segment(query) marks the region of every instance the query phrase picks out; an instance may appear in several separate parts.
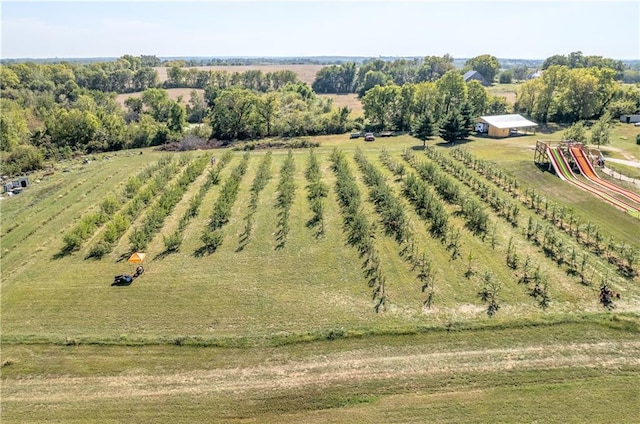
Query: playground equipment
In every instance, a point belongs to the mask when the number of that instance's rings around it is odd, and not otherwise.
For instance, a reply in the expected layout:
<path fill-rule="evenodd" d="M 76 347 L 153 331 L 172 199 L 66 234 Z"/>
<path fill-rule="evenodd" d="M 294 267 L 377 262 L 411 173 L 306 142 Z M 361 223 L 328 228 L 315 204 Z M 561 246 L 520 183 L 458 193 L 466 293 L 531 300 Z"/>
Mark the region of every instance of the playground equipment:
<path fill-rule="evenodd" d="M 635 202 L 640 203 L 640 195 L 622 188 L 603 179 L 598 175 L 592 165 L 587 158 L 583 149 L 577 146 L 572 146 L 568 148 L 571 155 L 578 166 L 582 175 L 587 179 L 598 185 L 615 192 Z"/>
<path fill-rule="evenodd" d="M 548 163 L 549 170 L 553 170 L 559 178 L 572 184 L 585 191 L 589 192 L 620 209 L 640 219 L 640 203 L 635 199 L 640 199 L 638 195 L 601 179 L 597 174 L 584 150 L 584 146 L 580 143 L 566 142 L 552 148 L 548 143 L 538 140 L 535 151 L 534 159 L 535 163 L 540 164 Z M 639 203 L 638 206 L 613 196 L 608 190 L 618 195 L 626 197 L 630 201 Z M 583 175 L 586 179 L 579 179 L 574 172 L 573 169 Z M 595 160 L 601 162 L 601 156 Z M 569 158 L 574 165 L 569 164 Z"/>

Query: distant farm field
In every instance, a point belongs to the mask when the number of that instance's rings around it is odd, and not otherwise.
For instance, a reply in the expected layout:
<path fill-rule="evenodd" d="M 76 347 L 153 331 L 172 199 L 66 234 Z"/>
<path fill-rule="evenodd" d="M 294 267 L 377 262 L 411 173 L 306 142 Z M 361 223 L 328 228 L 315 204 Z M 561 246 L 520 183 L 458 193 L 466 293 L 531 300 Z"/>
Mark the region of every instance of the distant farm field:
<path fill-rule="evenodd" d="M 170 89 L 165 89 L 168 95 L 172 100 L 176 100 L 181 96 L 184 104 L 188 103 L 190 99 L 190 93 L 194 90 L 201 94 L 205 91 L 203 89 L 185 88 L 168 88 Z M 142 97 L 142 92 L 137 92 L 135 93 L 123 93 L 117 95 L 116 100 L 122 107 L 125 107 L 125 100 L 130 97 L 137 98 Z"/>
<path fill-rule="evenodd" d="M 633 422 L 640 393 L 635 382 L 640 375 L 640 282 L 636 262 L 627 268 L 627 253 L 640 250 L 640 220 L 570 185 L 532 163 L 536 138 L 558 139 L 560 134 L 542 134 L 499 140 L 475 138 L 454 148 L 436 140 L 425 151 L 420 141 L 408 136 L 381 138 L 370 144 L 346 134 L 311 138 L 321 144 L 315 149 L 165 153 L 147 149 L 95 155 L 59 164 L 53 175 L 32 174 L 33 185 L 18 196 L 1 199 L 2 422 L 84 421 L 225 422 L 423 422 L 426 417 L 435 422 Z M 114 276 L 135 271 L 127 261 L 140 237 L 149 231 L 144 273 L 129 285 L 112 286 Z M 614 147 L 635 153 L 626 127 L 617 126 Z M 604 282 L 614 291 L 611 308 L 605 308 L 598 297 Z M 177 234 L 181 243 L 169 250 L 166 240 Z M 127 225 L 116 227 L 116 216 L 129 216 Z M 102 245 L 102 256 L 91 254 Z"/>

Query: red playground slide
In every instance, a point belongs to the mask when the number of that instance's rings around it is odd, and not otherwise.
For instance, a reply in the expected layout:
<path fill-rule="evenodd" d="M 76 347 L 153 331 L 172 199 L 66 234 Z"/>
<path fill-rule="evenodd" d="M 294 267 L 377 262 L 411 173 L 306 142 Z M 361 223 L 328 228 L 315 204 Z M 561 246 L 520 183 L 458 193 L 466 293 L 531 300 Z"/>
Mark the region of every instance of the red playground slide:
<path fill-rule="evenodd" d="M 586 157 L 583 150 L 579 147 L 570 147 L 570 151 L 574 159 L 578 165 L 581 172 L 587 179 L 596 184 L 628 198 L 633 201 L 640 203 L 640 195 L 622 188 L 599 177 Z"/>

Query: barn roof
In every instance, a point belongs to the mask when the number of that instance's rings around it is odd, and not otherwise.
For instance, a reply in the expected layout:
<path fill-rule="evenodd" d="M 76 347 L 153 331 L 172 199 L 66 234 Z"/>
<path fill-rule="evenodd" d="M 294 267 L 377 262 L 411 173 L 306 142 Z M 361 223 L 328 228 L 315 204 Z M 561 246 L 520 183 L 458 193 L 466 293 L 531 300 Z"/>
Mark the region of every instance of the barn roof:
<path fill-rule="evenodd" d="M 518 114 L 510 114 L 506 115 L 483 116 L 479 119 L 494 127 L 502 129 L 508 128 L 531 127 L 539 125 L 527 119 Z"/>
<path fill-rule="evenodd" d="M 466 81 L 467 80 L 476 74 L 480 75 L 478 76 L 483 76 L 477 71 L 473 70 L 469 70 L 463 75 L 463 79 Z"/>

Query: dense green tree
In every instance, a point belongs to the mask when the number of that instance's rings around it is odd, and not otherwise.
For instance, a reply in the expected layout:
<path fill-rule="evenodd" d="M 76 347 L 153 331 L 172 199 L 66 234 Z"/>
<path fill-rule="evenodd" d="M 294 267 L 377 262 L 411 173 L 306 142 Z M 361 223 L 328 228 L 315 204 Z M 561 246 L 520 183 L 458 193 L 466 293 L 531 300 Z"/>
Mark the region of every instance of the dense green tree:
<path fill-rule="evenodd" d="M 395 104 L 392 110 L 392 122 L 396 130 L 401 131 L 409 131 L 411 127 L 412 112 L 414 101 L 415 86 L 412 84 L 406 84 L 401 86 L 395 97 Z"/>
<path fill-rule="evenodd" d="M 170 103 L 167 121 L 167 127 L 170 132 L 175 136 L 181 136 L 186 126 L 186 110 L 184 105 L 180 103 L 175 101 L 171 101 Z"/>
<path fill-rule="evenodd" d="M 561 66 L 551 66 L 542 74 L 541 81 L 540 90 L 537 94 L 537 98 L 534 107 L 534 116 L 536 120 L 546 123 L 549 121 L 549 116 L 553 109 L 557 109 L 559 93 L 566 84 L 568 76 L 568 68 Z"/>
<path fill-rule="evenodd" d="M 508 84 L 512 83 L 513 78 L 513 72 L 510 70 L 505 70 L 499 74 L 499 83 L 502 84 Z"/>
<path fill-rule="evenodd" d="M 11 175 L 37 170 L 44 167 L 44 157 L 41 151 L 36 147 L 29 145 L 22 145 L 15 147 L 12 152 L 7 155 L 2 155 L 2 165 L 3 173 Z"/>
<path fill-rule="evenodd" d="M 597 94 L 598 88 L 598 79 L 588 69 L 573 69 L 567 73 L 567 80 L 560 90 L 558 102 L 558 113 L 570 122 L 582 119 L 590 119 L 597 113 L 600 108 L 600 102 Z"/>
<path fill-rule="evenodd" d="M 317 74 L 312 86 L 313 90 L 317 93 L 348 93 L 353 92 L 356 73 L 356 66 L 354 62 L 350 62 L 339 65 L 332 65 L 321 69 Z"/>
<path fill-rule="evenodd" d="M 505 97 L 499 96 L 494 96 L 489 96 L 486 112 L 489 115 L 498 115 L 505 114 L 509 113 L 507 102 Z"/>
<path fill-rule="evenodd" d="M 29 133 L 27 123 L 27 111 L 19 105 L 17 101 L 5 99 L 0 99 L 0 151 L 9 152 L 19 145 L 25 143 Z"/>
<path fill-rule="evenodd" d="M 589 138 L 589 142 L 598 146 L 599 149 L 601 145 L 606 145 L 610 143 L 610 133 L 612 125 L 611 122 L 611 116 L 609 113 L 605 113 L 595 122 L 591 128 L 591 134 Z"/>
<path fill-rule="evenodd" d="M 587 139 L 586 134 L 586 128 L 583 122 L 578 122 L 573 124 L 563 132 L 563 140 L 569 140 L 579 142 L 586 142 Z"/>
<path fill-rule="evenodd" d="M 542 69 L 546 69 L 554 65 L 565 66 L 570 69 L 581 68 L 590 68 L 609 69 L 614 72 L 614 78 L 618 80 L 623 78 L 626 67 L 622 61 L 593 55 L 585 57 L 581 51 L 575 51 L 566 56 L 562 55 L 555 55 L 550 57 L 545 60 L 542 66 Z"/>
<path fill-rule="evenodd" d="M 157 67 L 161 65 L 161 60 L 154 55 L 141 55 L 140 58 L 142 67 Z"/>
<path fill-rule="evenodd" d="M 435 81 L 444 75 L 446 72 L 455 70 L 455 66 L 453 64 L 453 57 L 447 54 L 442 57 L 434 56 L 429 56 L 425 57 L 423 62 L 417 72 L 417 77 L 419 82 L 428 81 Z"/>
<path fill-rule="evenodd" d="M 392 122 L 392 118 L 394 111 L 394 106 L 400 92 L 400 87 L 395 85 L 385 86 L 377 85 L 367 91 L 362 99 L 362 103 L 365 117 L 370 120 L 376 129 L 383 130 L 387 128 Z"/>
<path fill-rule="evenodd" d="M 164 85 L 169 88 L 170 87 L 185 87 L 185 71 L 181 67 L 173 66 L 167 69 L 167 80 Z"/>
<path fill-rule="evenodd" d="M 6 90 L 10 89 L 19 88 L 20 84 L 20 80 L 17 74 L 10 68 L 6 66 L 0 66 L 0 90 Z"/>
<path fill-rule="evenodd" d="M 278 95 L 275 93 L 270 93 L 260 98 L 256 104 L 256 111 L 262 122 L 265 127 L 264 135 L 268 136 L 272 135 L 272 130 L 274 122 L 278 115 L 279 107 L 280 103 Z"/>
<path fill-rule="evenodd" d="M 432 116 L 435 115 L 437 106 L 439 101 L 439 92 L 435 83 L 431 82 L 423 82 L 415 85 L 413 113 L 419 117 L 425 114 Z"/>
<path fill-rule="evenodd" d="M 158 74 L 156 70 L 150 67 L 143 67 L 135 71 L 132 80 L 132 87 L 133 91 L 143 91 L 157 86 L 159 82 Z"/>
<path fill-rule="evenodd" d="M 253 124 L 252 120 L 257 102 L 257 96 L 249 90 L 237 87 L 233 87 L 222 91 L 216 99 L 214 107 L 211 113 L 211 120 L 213 128 L 211 137 L 223 140 L 245 139 L 250 137 Z"/>
<path fill-rule="evenodd" d="M 45 130 L 54 146 L 61 147 L 66 147 L 80 151 L 84 151 L 89 143 L 93 140 L 100 126 L 100 122 L 94 114 L 88 111 L 82 111 L 75 109 L 68 111 L 61 108 L 55 115 L 50 117 L 45 123 Z"/>
<path fill-rule="evenodd" d="M 439 100 L 436 118 L 437 120 L 453 111 L 458 113 L 462 104 L 467 101 L 467 94 L 468 88 L 461 74 L 456 71 L 449 71 L 436 81 L 436 86 L 439 92 L 440 102 Z"/>
<path fill-rule="evenodd" d="M 125 134 L 126 132 L 126 123 L 121 113 L 109 113 L 103 109 L 99 109 L 96 115 L 101 124 L 96 132 L 92 141 L 87 146 L 87 151 L 103 151 L 108 150 L 112 151 L 119 150 L 126 148 Z"/>
<path fill-rule="evenodd" d="M 473 129 L 474 121 L 474 116 L 472 115 L 472 111 L 470 107 L 469 102 L 465 102 L 462 106 L 460 113 L 461 122 L 462 130 L 460 136 L 461 139 L 466 139 L 471 133 Z"/>
<path fill-rule="evenodd" d="M 139 116 L 142 112 L 144 106 L 141 97 L 129 97 L 125 99 L 124 103 L 128 111 L 127 116 L 127 121 L 131 122 L 132 121 L 137 121 L 139 118 Z"/>
<path fill-rule="evenodd" d="M 477 71 L 485 77 L 488 82 L 493 82 L 500 68 L 500 64 L 497 58 L 488 54 L 484 54 L 470 59 L 465 62 L 465 70 L 473 70 Z"/>
<path fill-rule="evenodd" d="M 148 108 L 150 113 L 154 118 L 156 120 L 160 122 L 166 122 L 169 112 L 171 101 L 166 90 L 158 88 L 149 88 L 143 92 L 141 99 L 144 105 Z"/>
<path fill-rule="evenodd" d="M 390 79 L 390 77 L 384 73 L 380 71 L 369 71 L 364 77 L 362 84 L 358 90 L 358 95 L 362 98 L 368 90 L 376 86 L 385 86 Z"/>
<path fill-rule="evenodd" d="M 195 90 L 195 89 L 190 91 L 190 98 L 189 102 L 186 106 L 187 117 L 187 121 L 191 123 L 201 123 L 205 117 L 207 113 L 207 106 L 203 94 Z"/>
<path fill-rule="evenodd" d="M 468 104 L 470 111 L 471 118 L 476 118 L 483 115 L 487 112 L 489 104 L 489 96 L 487 90 L 481 85 L 479 81 L 474 80 L 467 82 L 467 100 L 466 104 Z"/>

